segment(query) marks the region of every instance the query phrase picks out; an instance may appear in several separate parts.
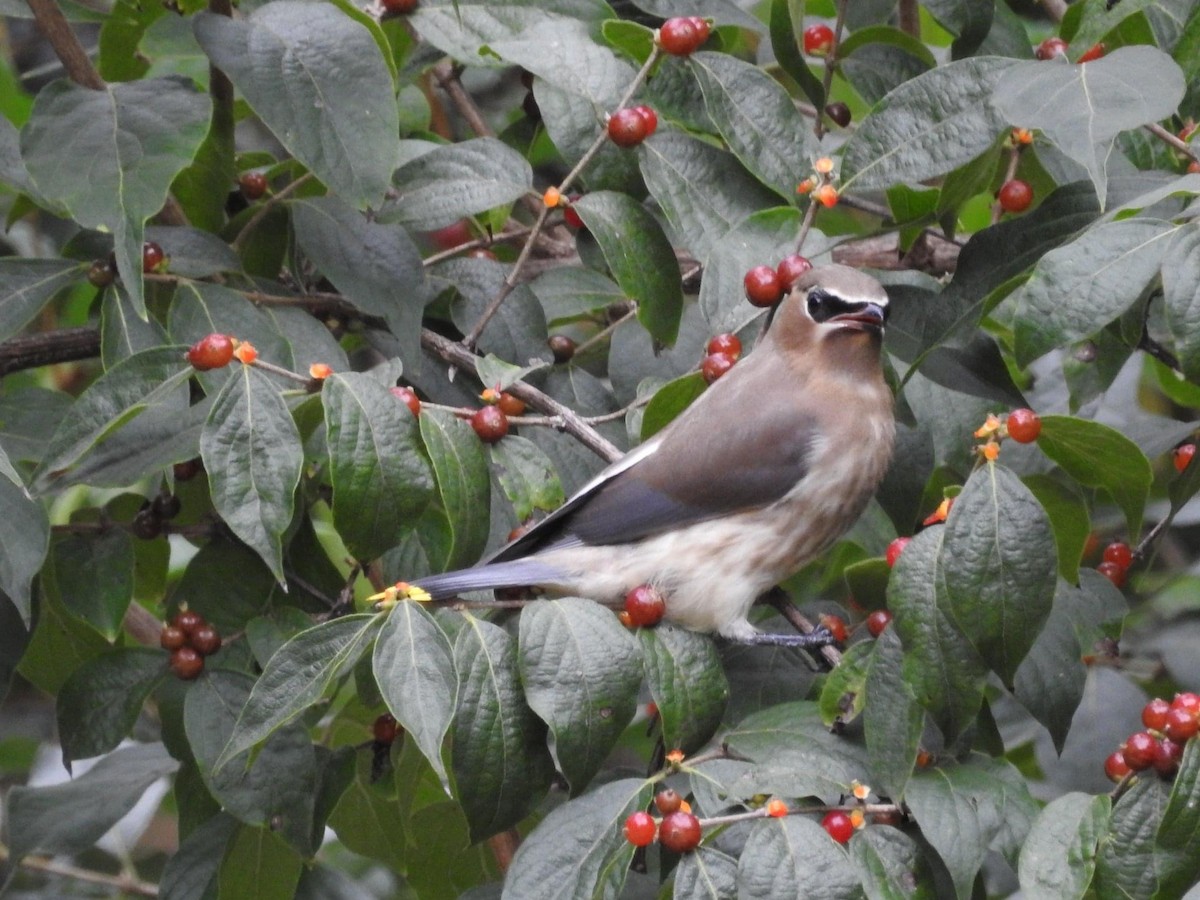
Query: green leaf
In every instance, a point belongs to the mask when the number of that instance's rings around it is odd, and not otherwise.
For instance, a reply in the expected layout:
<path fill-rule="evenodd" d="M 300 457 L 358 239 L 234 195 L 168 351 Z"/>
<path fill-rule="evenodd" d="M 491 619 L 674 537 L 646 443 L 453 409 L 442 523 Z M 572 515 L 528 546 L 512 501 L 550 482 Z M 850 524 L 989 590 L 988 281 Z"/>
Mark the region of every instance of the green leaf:
<path fill-rule="evenodd" d="M 419 603 L 403 602 L 397 604 L 388 615 L 376 642 L 372 663 L 377 683 L 389 709 L 427 759 L 449 794 L 449 783 L 441 752 L 442 743 L 452 723 L 457 705 L 459 687 L 451 643 L 435 620 Z"/>
<path fill-rule="evenodd" d="M 1031 828 L 1019 860 L 1019 877 L 1023 894 L 1031 900 L 1077 900 L 1085 895 L 1094 874 L 1099 840 L 1108 829 L 1112 803 L 1107 795 L 1096 796 L 1080 793 L 1069 793 L 1056 798 L 1041 811 Z"/>
<path fill-rule="evenodd" d="M 861 896 L 861 887 L 845 850 L 838 846 L 813 819 L 788 816 L 783 818 L 767 818 L 753 824 L 738 863 L 738 899 L 767 900 L 784 897 L 819 897 L 844 900 Z"/>
<path fill-rule="evenodd" d="M 217 773 L 235 757 L 256 745 L 321 699 L 334 679 L 351 669 L 375 639 L 383 623 L 380 615 L 358 614 L 330 620 L 299 633 L 276 652 L 255 685 L 224 748 L 211 767 Z"/>
<path fill-rule="evenodd" d="M 55 542 L 50 557 L 56 584 L 65 607 L 85 621 L 112 642 L 120 632 L 122 620 L 134 593 L 134 550 L 131 535 L 121 528 L 111 528 L 100 533 L 68 535 Z"/>
<path fill-rule="evenodd" d="M 397 795 L 395 769 L 387 770 L 379 778 L 369 754 L 360 753 L 357 758 L 354 777 L 329 818 L 329 825 L 347 848 L 357 854 L 383 863 L 395 871 L 404 871 L 411 855 L 406 829 L 410 823 L 406 821 L 408 810 L 402 808 Z M 405 745 L 404 753 L 420 756 Z"/>
<path fill-rule="evenodd" d="M 658 341 L 671 345 L 677 336 L 683 304 L 678 265 L 673 248 L 652 216 L 629 196 L 611 191 L 595 191 L 584 196 L 572 204 L 597 242 L 615 279 L 625 294 L 637 303 L 639 321 Z"/>
<path fill-rule="evenodd" d="M 991 103 L 992 92 L 1015 62 L 997 57 L 980 57 L 950 63 L 905 82 L 877 104 L 846 143 L 841 168 L 843 190 L 885 188 L 897 182 L 919 181 L 943 175 L 969 162 L 993 145 L 997 133 L 1009 123 Z"/>
<path fill-rule="evenodd" d="M 661 719 L 664 745 L 669 749 L 680 749 L 687 755 L 700 748 L 713 735 L 720 723 L 729 695 L 729 687 L 711 637 L 674 626 L 664 622 L 651 629 L 639 629 L 637 635 L 641 648 L 645 675 L 651 695 L 658 708 Z"/>
<path fill-rule="evenodd" d="M 1050 520 L 1054 534 L 1058 560 L 1059 576 L 1071 582 L 1078 581 L 1079 566 L 1091 528 L 1089 511 L 1078 490 L 1049 475 L 1030 475 L 1022 479 L 1042 506 Z"/>
<path fill-rule="evenodd" d="M 554 768 L 546 746 L 546 727 L 529 708 L 518 676 L 517 641 L 501 628 L 483 620 L 468 616 L 455 638 L 454 657 L 460 685 L 458 708 L 454 723 L 452 763 L 459 801 L 468 818 L 473 843 L 516 824 L 538 805 L 549 786 Z"/>
<path fill-rule="evenodd" d="M 557 768 L 569 783 L 572 795 L 578 795 L 599 770 L 636 711 L 638 691 L 642 681 L 640 651 L 636 640 L 618 621 L 613 611 L 579 598 L 535 602 L 521 612 L 518 660 L 521 679 L 529 706 L 549 727 L 549 748 Z"/>
<path fill-rule="evenodd" d="M 170 342 L 162 326 L 153 318 L 143 320 L 136 313 L 126 291 L 118 282 L 103 292 L 101 303 L 101 359 L 106 369 L 139 352 L 157 347 Z"/>
<path fill-rule="evenodd" d="M 553 810 L 522 843 L 507 874 L 503 897 L 517 900 L 574 900 L 584 897 L 614 897 L 620 895 L 635 848 L 625 839 L 622 829 L 625 819 L 636 810 L 645 808 L 651 799 L 651 785 L 642 779 L 622 779 L 604 785 Z"/>
<path fill-rule="evenodd" d="M 489 520 L 490 482 L 486 450 L 469 425 L 450 414 L 432 410 L 423 410 L 419 420 L 422 437 L 434 469 L 439 505 L 428 509 L 420 527 L 422 540 L 433 567 L 445 571 L 475 563 L 485 548 L 489 532 Z"/>
<path fill-rule="evenodd" d="M 1169 242 L 1163 256 L 1161 273 L 1162 279 L 1164 308 L 1167 323 L 1174 341 L 1174 347 L 1184 373 L 1191 381 L 1200 381 L 1200 226 L 1193 222 L 1179 228 Z"/>
<path fill-rule="evenodd" d="M 862 713 L 865 700 L 864 690 L 870 661 L 874 646 L 873 642 L 861 641 L 847 647 L 838 664 L 826 677 L 822 686 L 819 701 L 823 721 L 828 728 L 836 722 L 840 725 L 851 722 Z"/>
<path fill-rule="evenodd" d="M 822 110 L 825 105 L 825 91 L 823 83 L 811 70 L 800 52 L 797 31 L 799 23 L 793 19 L 792 11 L 793 3 L 788 0 L 772 0 L 769 15 L 769 30 L 772 50 L 780 66 L 800 87 L 815 107 Z M 802 21 L 803 6 L 801 4 L 799 17 Z"/>
<path fill-rule="evenodd" d="M 0 592 L 7 596 L 20 614 L 22 620 L 28 627 L 31 617 L 31 584 L 34 577 L 42 568 L 49 547 L 50 526 L 46 512 L 41 503 L 29 497 L 24 487 L 6 477 L 0 479 L 0 508 L 5 511 L 0 517 L 0 545 L 5 549 L 0 555 Z"/>
<path fill-rule="evenodd" d="M 1049 615 L 1054 597 L 1057 565 L 1049 520 L 1034 496 L 1009 469 L 990 463 L 974 472 L 955 501 L 947 518 L 940 560 L 941 575 L 951 614 L 983 660 L 1009 685 Z"/>
<path fill-rule="evenodd" d="M 783 87 L 760 68 L 723 53 L 699 52 L 690 57 L 689 63 L 704 96 L 706 110 L 722 139 L 742 164 L 762 182 L 790 201 L 795 195 L 795 188 L 807 172 L 809 159 L 817 150 L 809 138 L 810 128 Z"/>
<path fill-rule="evenodd" d="M 886 900 L 933 900 L 936 896 L 936 882 L 924 852 L 911 837 L 895 828 L 873 827 L 860 831 L 848 846 L 868 897 Z"/>
<path fill-rule="evenodd" d="M 81 265 L 70 260 L 50 259 L 1 258 L 0 263 L 0 340 L 5 340 L 19 333 L 56 294 L 66 287 L 79 281 L 84 271 Z"/>
<path fill-rule="evenodd" d="M 261 6 L 244 20 L 202 12 L 193 19 L 194 34 L 213 64 L 226 73 L 256 113 L 284 146 L 325 184 L 356 208 L 380 206 L 398 160 L 399 121 L 392 76 L 370 29 L 330 4 L 280 0 Z"/>
<path fill-rule="evenodd" d="M 528 439 L 514 435 L 490 447 L 492 461 L 498 482 L 513 506 L 518 520 L 523 521 L 529 518 L 535 510 L 552 511 L 558 508 L 565 500 L 564 492 L 552 462 L 538 446 Z"/>
<path fill-rule="evenodd" d="M 49 490 L 67 469 L 120 426 L 146 410 L 161 406 L 181 413 L 186 407 L 187 392 L 184 385 L 192 370 L 184 358 L 185 347 L 167 346 L 144 351 L 121 361 L 90 385 L 73 405 L 50 440 L 40 465 L 33 475 L 33 488 L 42 492 Z"/>
<path fill-rule="evenodd" d="M 269 826 L 305 855 L 312 852 L 312 826 L 317 780 L 316 758 L 306 730 L 299 722 L 275 729 L 252 759 L 249 748 L 231 757 L 228 764 L 218 763 L 236 731 L 247 704 L 253 702 L 255 681 L 244 673 L 215 669 L 205 673 L 190 686 L 184 704 L 184 721 L 188 742 L 205 785 L 224 810 L 249 825 Z"/>
<path fill-rule="evenodd" d="M 367 562 L 397 544 L 425 510 L 433 490 L 433 475 L 423 451 L 416 418 L 392 397 L 388 390 L 368 374 L 346 373 L 327 377 L 322 391 L 333 496 L 332 504 L 335 527 L 351 552 L 359 559 Z"/>
<path fill-rule="evenodd" d="M 1125 514 L 1131 540 L 1135 540 L 1140 533 L 1144 509 L 1153 477 L 1149 462 L 1136 444 L 1115 430 L 1098 422 L 1068 416 L 1044 416 L 1038 442 L 1039 448 L 1068 474 L 1085 486 L 1106 489 Z"/>
<path fill-rule="evenodd" d="M 1172 115 L 1184 95 L 1185 83 L 1178 65 L 1162 51 L 1150 46 L 1120 47 L 1096 61 L 1081 65 L 1070 65 L 1054 60 L 1050 66 L 1037 61 L 1017 63 L 996 86 L 993 101 L 1007 123 L 1041 131 L 1058 149 L 1087 169 L 1103 209 L 1107 191 L 1107 176 L 1105 168 L 1116 134 Z"/>
<path fill-rule="evenodd" d="M 72 762 L 105 754 L 117 747 L 133 728 L 145 700 L 167 674 L 167 656 L 163 651 L 149 648 L 122 648 L 94 657 L 74 670 L 63 685 L 56 702 L 56 713 L 64 763 L 69 769 Z"/>
<path fill-rule="evenodd" d="M 172 179 L 191 162 L 208 130 L 212 102 L 188 81 L 167 78 L 110 84 L 101 90 L 90 90 L 65 81 L 56 82 L 39 92 L 30 121 L 22 133 L 21 152 L 30 175 L 47 198 L 63 205 L 80 225 L 113 233 L 117 267 L 139 317 L 146 317 L 142 277 L 142 250 L 144 222 L 164 206 Z"/>
<path fill-rule="evenodd" d="M 1019 773 L 1007 761 L 991 759 L 974 752 L 963 762 L 916 771 L 908 785 L 906 802 L 923 835 L 938 853 L 952 876 L 958 899 L 970 897 L 972 885 L 990 847 L 1003 851 L 1019 849 L 1037 812 L 1037 807 Z"/>
<path fill-rule="evenodd" d="M 229 897 L 253 895 L 258 900 L 295 900 L 296 887 L 304 867 L 302 858 L 269 829 L 243 825 L 231 839 L 217 877 L 219 896 Z"/>
<path fill-rule="evenodd" d="M 199 441 L 214 507 L 233 532 L 259 554 L 280 583 L 284 583 L 282 535 L 292 521 L 295 494 L 303 463 L 300 435 L 285 401 L 270 378 L 257 368 L 242 365 L 231 374 L 217 396 Z"/>
<path fill-rule="evenodd" d="M 640 434 L 642 442 L 647 440 L 671 422 L 705 392 L 707 385 L 699 372 L 690 372 L 660 387 L 646 406 L 642 418 Z"/>
<path fill-rule="evenodd" d="M 675 871 L 675 881 L 672 896 L 676 900 L 736 900 L 738 893 L 738 860 L 725 853 L 702 844 L 693 851 L 683 854 Z"/>
<path fill-rule="evenodd" d="M 160 742 L 118 749 L 73 781 L 48 787 L 13 786 L 7 797 L 6 822 L 11 860 L 18 861 L 34 851 L 44 854 L 71 854 L 86 851 L 130 810 L 153 783 L 175 771 L 179 764 L 169 756 Z"/>
<path fill-rule="evenodd" d="M 395 174 L 394 183 L 397 195 L 382 211 L 381 220 L 429 230 L 450 225 L 465 217 L 514 202 L 533 188 L 533 174 L 529 162 L 512 148 L 493 138 L 476 138 L 460 143 L 440 146 L 403 165 Z"/>
<path fill-rule="evenodd" d="M 1169 852 L 1162 854 L 1162 879 L 1161 896 L 1169 896 L 1192 885 L 1196 878 L 1196 865 L 1200 855 L 1200 745 L 1193 739 L 1185 743 L 1184 754 L 1176 774 L 1156 838 L 1157 844 Z"/>
<path fill-rule="evenodd" d="M 1145 218 L 1136 218 L 1096 225 L 1068 244 L 1046 253 L 1038 262 L 1031 277 L 1019 291 L 1013 341 L 1018 362 L 1023 367 L 1052 349 L 1094 334 L 1130 308 L 1155 279 L 1175 228 L 1170 222 Z"/>
<path fill-rule="evenodd" d="M 1113 807 L 1107 833 L 1101 838 L 1093 888 L 1099 898 L 1171 896 L 1157 894 L 1161 884 L 1161 865 L 1163 861 L 1155 841 L 1158 831 L 1162 827 L 1170 789 L 1157 777 L 1138 778 Z"/>
<path fill-rule="evenodd" d="M 916 761 L 924 723 L 924 715 L 912 689 L 903 677 L 903 655 L 900 640 L 895 628 L 889 626 L 877 638 L 870 658 L 865 687 L 864 731 L 873 779 L 876 787 L 895 802 L 900 802 Z"/>
<path fill-rule="evenodd" d="M 893 626 L 901 637 L 905 652 L 903 670 L 905 680 L 913 689 L 919 702 L 931 715 L 949 743 L 973 722 L 980 708 L 988 669 L 956 624 L 944 585 L 944 573 L 942 569 L 944 526 L 925 529 L 906 545 L 893 570 L 888 588 L 887 606 L 895 615 Z"/>
<path fill-rule="evenodd" d="M 972 55 L 987 36 L 992 27 L 995 5 L 989 2 L 981 3 L 970 0 L 926 0 L 925 7 L 941 26 L 954 35 L 953 54 L 955 58 L 959 58 Z"/>
<path fill-rule="evenodd" d="M 185 900 L 203 900 L 216 877 L 230 840 L 238 828 L 237 819 L 219 812 L 183 838 L 177 850 L 166 862 L 159 885 L 160 896 Z"/>

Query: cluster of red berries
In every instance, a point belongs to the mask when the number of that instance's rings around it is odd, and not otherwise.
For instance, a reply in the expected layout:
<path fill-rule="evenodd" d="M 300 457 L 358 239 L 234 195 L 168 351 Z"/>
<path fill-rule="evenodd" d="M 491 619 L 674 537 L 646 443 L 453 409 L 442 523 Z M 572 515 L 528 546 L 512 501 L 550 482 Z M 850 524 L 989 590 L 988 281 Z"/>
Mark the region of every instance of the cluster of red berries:
<path fill-rule="evenodd" d="M 710 32 L 710 23 L 702 17 L 676 17 L 667 20 L 658 30 L 655 35 L 656 44 L 666 53 L 676 56 L 688 56 L 702 46 L 708 39 Z"/>
<path fill-rule="evenodd" d="M 509 416 L 521 416 L 525 410 L 525 403 L 513 395 L 489 387 L 480 394 L 485 405 L 471 415 L 470 420 L 471 427 L 482 441 L 491 444 L 500 441 L 509 431 Z"/>
<path fill-rule="evenodd" d="M 632 844 L 639 847 L 647 846 L 657 838 L 663 847 L 675 853 L 686 853 L 696 848 L 701 841 L 702 831 L 699 819 L 691 812 L 691 808 L 675 790 L 667 788 L 657 793 L 654 799 L 655 806 L 662 815 L 661 823 L 657 821 L 646 811 L 637 811 L 627 817 L 624 826 L 625 838 Z"/>
<path fill-rule="evenodd" d="M 806 257 L 794 253 L 780 262 L 777 267 L 762 265 L 756 266 L 747 271 L 744 277 L 744 288 L 747 299 L 752 305 L 762 308 L 768 308 L 776 305 L 799 278 L 813 267 L 811 263 Z"/>
<path fill-rule="evenodd" d="M 655 132 L 658 122 L 656 113 L 649 106 L 641 105 L 619 110 L 608 118 L 607 132 L 611 141 L 618 146 L 624 148 L 635 147 Z"/>
<path fill-rule="evenodd" d="M 200 614 L 184 607 L 173 618 L 170 623 L 164 623 L 160 637 L 160 645 L 171 653 L 169 665 L 174 675 L 184 680 L 193 680 L 200 675 L 204 667 L 204 658 L 217 652 L 223 644 L 220 635 Z"/>
<path fill-rule="evenodd" d="M 653 627 L 661 621 L 665 614 L 665 600 L 661 592 L 652 585 L 642 584 L 629 591 L 625 597 L 623 610 L 618 613 L 618 618 L 627 627 Z"/>
<path fill-rule="evenodd" d="M 741 340 L 733 333 L 721 333 L 711 338 L 706 346 L 706 354 L 701 363 L 701 373 L 706 383 L 711 384 L 731 369 L 740 357 L 742 349 Z"/>
<path fill-rule="evenodd" d="M 1042 41 L 1035 49 L 1035 55 L 1037 59 L 1045 61 L 1059 57 L 1067 57 L 1069 46 L 1065 40 L 1054 35 Z M 1089 62 L 1100 58 L 1105 55 L 1106 49 L 1104 43 L 1097 43 L 1080 56 L 1077 62 L 1082 63 Z"/>
<path fill-rule="evenodd" d="M 1200 731 L 1200 695 L 1188 692 L 1177 694 L 1171 702 L 1158 698 L 1151 699 L 1142 710 L 1142 721 L 1147 730 L 1132 734 L 1119 748 L 1106 759 L 1104 766 L 1106 775 L 1114 782 L 1119 782 L 1132 772 L 1139 772 L 1153 767 L 1160 776 L 1168 778 L 1174 774 L 1184 751 L 1184 744 Z"/>
<path fill-rule="evenodd" d="M 840 616 L 833 614 L 821 614 L 818 619 L 819 624 L 828 630 L 836 643 L 841 644 L 845 643 L 849 635 L 849 629 L 844 619 Z M 893 618 L 892 614 L 886 610 L 875 610 L 868 615 L 865 620 L 865 626 L 872 637 L 878 638 L 891 622 Z"/>
<path fill-rule="evenodd" d="M 1123 587 L 1126 583 L 1128 570 L 1133 561 L 1133 553 L 1128 544 L 1120 541 L 1113 541 L 1103 551 L 1102 561 L 1097 565 L 1097 570 L 1119 588 Z"/>

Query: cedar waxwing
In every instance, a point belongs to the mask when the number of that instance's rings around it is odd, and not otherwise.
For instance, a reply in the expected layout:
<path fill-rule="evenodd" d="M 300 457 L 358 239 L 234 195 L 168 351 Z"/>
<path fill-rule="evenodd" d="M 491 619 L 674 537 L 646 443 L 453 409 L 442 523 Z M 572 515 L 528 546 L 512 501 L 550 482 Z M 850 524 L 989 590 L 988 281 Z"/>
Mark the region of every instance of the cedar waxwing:
<path fill-rule="evenodd" d="M 845 266 L 832 265 L 806 272 L 778 307 L 774 319 L 755 349 L 711 386 L 671 424 L 600 473 L 546 519 L 475 567 L 419 579 L 415 584 L 437 600 L 472 590 L 533 586 L 558 595 L 582 596 L 613 606 L 638 584 L 653 584 L 665 598 L 666 618 L 692 630 L 711 632 L 742 643 L 811 644 L 810 636 L 762 634 L 746 619 L 755 598 L 815 558 L 855 523 L 888 468 L 894 434 L 893 397 L 881 373 L 881 341 L 888 310 L 887 293 L 874 278 Z"/>

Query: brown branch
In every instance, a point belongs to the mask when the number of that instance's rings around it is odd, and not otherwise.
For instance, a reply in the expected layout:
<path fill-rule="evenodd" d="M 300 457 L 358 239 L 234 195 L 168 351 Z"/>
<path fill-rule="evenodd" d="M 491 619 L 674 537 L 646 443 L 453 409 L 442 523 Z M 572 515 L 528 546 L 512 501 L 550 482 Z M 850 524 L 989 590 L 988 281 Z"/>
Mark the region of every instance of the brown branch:
<path fill-rule="evenodd" d="M 919 8 L 917 0 L 899 0 L 899 29 L 915 38 L 920 38 L 920 27 Z"/>
<path fill-rule="evenodd" d="M 100 352 L 100 335 L 98 330 L 87 328 L 71 328 L 40 334 L 19 337 L 0 343 L 0 377 L 13 372 L 59 363 L 99 357 Z"/>
<path fill-rule="evenodd" d="M 455 108 L 476 135 L 486 137 L 495 137 L 495 132 L 483 118 L 473 100 L 462 85 L 458 71 L 450 61 L 444 61 L 435 66 L 431 73 L 439 86 L 449 97 Z"/>
<path fill-rule="evenodd" d="M 1150 123 L 1143 126 L 1147 131 L 1177 150 L 1185 154 L 1193 161 L 1197 160 L 1196 152 L 1188 142 L 1183 140 L 1157 123 Z"/>
<path fill-rule="evenodd" d="M 94 90 L 103 90 L 106 85 L 82 46 L 58 4 L 52 0 L 27 0 L 39 30 L 47 40 L 62 63 L 70 80 L 83 87 Z"/>
<path fill-rule="evenodd" d="M 30 856 L 22 859 L 18 862 L 19 867 L 29 870 L 108 887 L 124 893 L 145 897 L 158 897 L 159 893 L 156 885 L 141 881 L 132 876 L 123 874 L 113 875 L 73 866 L 54 859 Z M 8 849 L 0 846 L 0 862 L 8 861 L 9 857 Z"/>

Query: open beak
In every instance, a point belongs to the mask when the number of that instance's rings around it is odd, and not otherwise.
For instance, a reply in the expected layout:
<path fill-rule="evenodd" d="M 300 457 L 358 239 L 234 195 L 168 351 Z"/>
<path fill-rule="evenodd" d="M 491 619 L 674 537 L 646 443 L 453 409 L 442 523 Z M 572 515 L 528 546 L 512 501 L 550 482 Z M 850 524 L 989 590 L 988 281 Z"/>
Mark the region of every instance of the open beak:
<path fill-rule="evenodd" d="M 860 303 L 853 311 L 832 317 L 830 321 L 858 328 L 860 330 L 871 330 L 882 331 L 887 317 L 887 313 L 885 308 L 877 304 L 869 302 Z"/>

